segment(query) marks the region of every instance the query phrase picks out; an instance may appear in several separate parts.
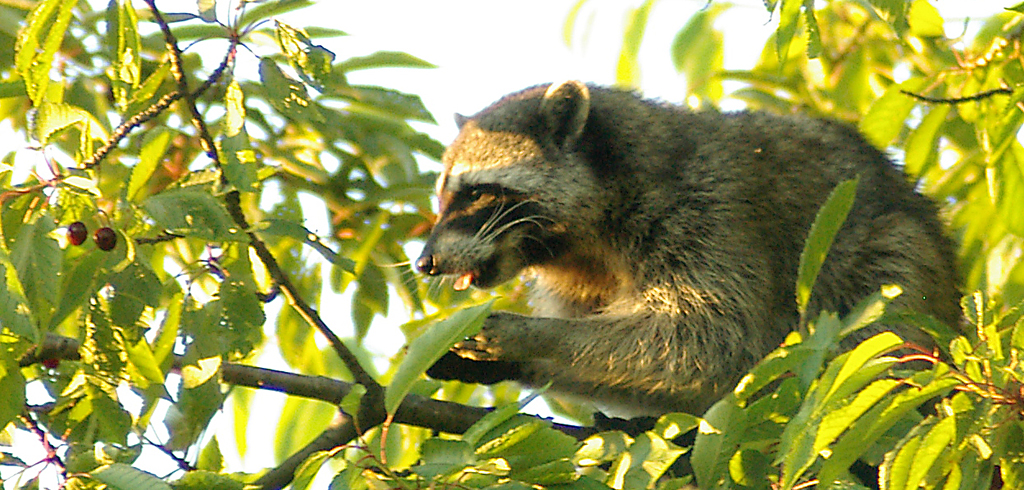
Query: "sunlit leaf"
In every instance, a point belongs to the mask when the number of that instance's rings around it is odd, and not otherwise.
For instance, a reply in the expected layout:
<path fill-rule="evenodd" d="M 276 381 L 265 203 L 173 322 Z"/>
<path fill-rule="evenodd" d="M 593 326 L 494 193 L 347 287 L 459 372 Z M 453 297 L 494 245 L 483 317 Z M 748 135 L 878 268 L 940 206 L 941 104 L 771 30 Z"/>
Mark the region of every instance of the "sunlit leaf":
<path fill-rule="evenodd" d="M 723 34 L 715 28 L 714 24 L 721 14 L 730 8 L 726 3 L 713 3 L 693 15 L 676 35 L 672 42 L 671 49 L 672 60 L 676 69 L 686 77 L 689 92 L 715 100 L 721 99 L 722 87 L 718 74 L 723 68 L 724 57 Z"/>
<path fill-rule="evenodd" d="M 255 23 L 260 20 L 280 15 L 306 7 L 313 4 L 313 0 L 278 0 L 280 1 L 268 2 L 259 4 L 247 9 L 240 21 L 240 25 L 249 25 Z"/>
<path fill-rule="evenodd" d="M 912 0 L 907 19 L 909 26 L 911 35 L 922 37 L 940 37 L 945 35 L 944 21 L 941 16 L 936 6 L 926 0 Z"/>
<path fill-rule="evenodd" d="M 307 489 L 324 463 L 333 455 L 335 451 L 317 451 L 312 454 L 302 462 L 296 470 L 294 479 L 290 488 L 297 490 L 303 490 Z"/>
<path fill-rule="evenodd" d="M 322 89 L 331 72 L 333 62 L 335 57 L 334 53 L 319 45 L 314 44 L 308 35 L 304 30 L 295 28 L 277 21 L 275 31 L 279 46 L 288 59 L 292 67 L 299 75 L 303 81 L 318 89 Z"/>
<path fill-rule="evenodd" d="M 112 90 L 115 102 L 122 111 L 126 110 L 134 90 L 138 87 L 141 80 L 141 61 L 140 39 L 137 30 L 139 21 L 134 8 L 130 0 L 116 0 L 108 4 L 106 19 L 108 24 L 107 37 L 108 48 L 113 49 L 112 55 L 113 63 L 109 69 L 108 76 L 112 82 Z"/>
<path fill-rule="evenodd" d="M 5 426 L 24 411 L 26 399 L 25 389 L 26 381 L 16 360 L 12 358 L 7 350 L 3 348 L 0 352 L 0 425 Z"/>
<path fill-rule="evenodd" d="M 304 85 L 300 82 L 285 75 L 273 60 L 269 58 L 262 58 L 259 67 L 260 76 L 268 100 L 275 109 L 285 116 L 301 121 L 316 122 L 324 122 L 324 117 L 320 113 L 315 103 L 309 95 Z"/>
<path fill-rule="evenodd" d="M 70 105 L 46 102 L 41 102 L 37 111 L 33 131 L 33 135 L 36 140 L 42 143 L 48 143 L 54 134 L 70 127 L 75 126 L 82 131 L 83 135 L 96 140 L 102 140 L 106 138 L 106 134 L 101 124 L 89 113 L 79 108 Z"/>
<path fill-rule="evenodd" d="M 258 164 L 247 133 L 245 127 L 246 114 L 243 93 L 237 81 L 233 81 L 227 88 L 225 92 L 225 107 L 226 113 L 223 122 L 223 136 L 220 141 L 224 159 L 222 166 L 225 177 L 239 190 L 245 192 L 255 192 L 258 187 Z"/>
<path fill-rule="evenodd" d="M 197 0 L 197 6 L 199 13 L 199 18 L 205 22 L 214 23 L 217 21 L 216 12 L 216 0 Z"/>
<path fill-rule="evenodd" d="M 432 326 L 422 335 L 411 342 L 405 358 L 397 369 L 385 393 L 385 406 L 388 413 L 395 413 L 402 400 L 412 387 L 413 383 L 457 341 L 470 335 L 480 328 L 491 310 L 493 300 L 486 303 L 461 310 Z"/>
<path fill-rule="evenodd" d="M 50 331 L 66 319 L 71 314 L 85 304 L 89 297 L 93 295 L 102 284 L 103 280 L 98 274 L 104 258 L 101 253 L 90 253 L 78 258 L 76 262 L 70 264 L 70 271 L 65 269 L 62 274 L 59 298 L 59 304 L 54 315 L 50 320 Z"/>
<path fill-rule="evenodd" d="M 141 204 L 163 229 L 179 234 L 219 241 L 230 241 L 245 240 L 247 236 L 238 229 L 221 202 L 202 187 L 194 189 L 189 188 L 171 189 L 149 197 Z"/>
<path fill-rule="evenodd" d="M 155 130 L 144 135 L 138 163 L 133 167 L 127 190 L 127 197 L 131 200 L 137 202 L 144 196 L 141 192 L 165 155 L 170 144 L 173 132 L 164 130 Z"/>
<path fill-rule="evenodd" d="M 916 93 L 924 84 L 924 79 L 911 79 L 899 84 L 893 85 L 886 90 L 885 94 L 873 103 L 860 122 L 859 128 L 866 138 L 877 148 L 886 148 L 897 136 L 902 130 L 912 108 L 916 105 L 916 101 L 903 92 Z"/>
<path fill-rule="evenodd" d="M 616 67 L 616 84 L 623 87 L 637 88 L 640 84 L 639 51 L 646 29 L 650 12 L 656 0 L 645 0 L 641 6 L 631 10 L 628 15 L 627 26 L 623 36 L 623 40 Z"/>
<path fill-rule="evenodd" d="M 324 243 L 319 237 L 300 224 L 285 219 L 268 219 L 255 226 L 255 230 L 261 234 L 276 236 L 286 236 L 302 242 L 310 246 L 331 263 L 341 267 L 350 272 L 354 272 L 355 266 L 354 261 L 338 254 Z"/>
<path fill-rule="evenodd" d="M 349 58 L 335 65 L 333 69 L 343 72 L 348 72 L 366 69 L 381 68 L 435 68 L 435 65 L 414 56 L 403 52 L 387 51 L 379 51 L 366 56 Z"/>
<path fill-rule="evenodd" d="M 47 216 L 42 216 L 33 222 L 24 224 L 20 230 L 11 253 L 11 261 L 16 271 L 28 303 L 36 314 L 49 313 L 58 303 L 59 282 L 63 256 L 59 245 L 52 235 L 55 229 L 53 221 Z"/>
<path fill-rule="evenodd" d="M 33 105 L 38 106 L 42 103 L 50 82 L 50 72 L 55 55 L 61 44 L 71 21 L 77 0 L 45 0 L 38 3 L 27 17 L 24 28 L 19 31 L 15 47 L 16 53 L 15 59 L 17 71 L 21 76 Z"/>
<path fill-rule="evenodd" d="M 17 335 L 35 341 L 40 341 L 40 333 L 33 323 L 29 304 L 18 276 L 17 272 L 4 253 L 0 250 L 0 277 L 4 282 L 3 287 L 0 287 L 0 325 Z"/>
<path fill-rule="evenodd" d="M 122 463 L 116 463 L 99 468 L 92 472 L 91 476 L 113 490 L 172 490 L 172 487 L 152 474 Z"/>
<path fill-rule="evenodd" d="M 841 227 L 853 204 L 856 194 L 856 189 L 859 179 L 852 179 L 841 183 L 834 188 L 826 201 L 820 209 L 811 228 L 801 255 L 796 291 L 796 301 L 801 317 L 805 315 L 810 297 L 819 272 L 823 264 L 836 234 Z"/>
<path fill-rule="evenodd" d="M 799 25 L 800 16 L 803 0 L 781 0 L 782 7 L 779 11 L 779 26 L 775 32 L 777 57 L 779 63 L 783 63 L 789 56 L 789 50 Z"/>

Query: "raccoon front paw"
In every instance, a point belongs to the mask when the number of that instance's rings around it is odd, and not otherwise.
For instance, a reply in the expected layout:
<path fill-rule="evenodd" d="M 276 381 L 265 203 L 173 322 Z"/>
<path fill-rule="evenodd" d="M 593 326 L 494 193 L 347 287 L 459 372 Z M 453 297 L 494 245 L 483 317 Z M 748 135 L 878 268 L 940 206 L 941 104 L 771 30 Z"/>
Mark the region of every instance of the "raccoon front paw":
<path fill-rule="evenodd" d="M 522 316 L 503 312 L 498 312 L 490 315 L 486 320 L 480 332 L 474 336 L 457 343 L 451 349 L 461 357 L 478 361 L 519 361 L 530 358 L 523 333 Z"/>

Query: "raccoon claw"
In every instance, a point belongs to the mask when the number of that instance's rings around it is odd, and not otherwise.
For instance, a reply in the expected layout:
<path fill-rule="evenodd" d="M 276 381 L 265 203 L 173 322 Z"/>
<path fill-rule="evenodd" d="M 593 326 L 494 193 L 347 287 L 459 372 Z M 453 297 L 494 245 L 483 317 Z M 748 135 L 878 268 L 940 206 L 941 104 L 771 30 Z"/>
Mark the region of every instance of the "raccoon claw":
<path fill-rule="evenodd" d="M 488 341 L 486 337 L 478 335 L 475 337 L 466 339 L 457 343 L 452 347 L 452 351 L 459 355 L 460 357 L 477 361 L 496 361 L 503 360 L 502 355 L 502 349 L 496 343 Z"/>

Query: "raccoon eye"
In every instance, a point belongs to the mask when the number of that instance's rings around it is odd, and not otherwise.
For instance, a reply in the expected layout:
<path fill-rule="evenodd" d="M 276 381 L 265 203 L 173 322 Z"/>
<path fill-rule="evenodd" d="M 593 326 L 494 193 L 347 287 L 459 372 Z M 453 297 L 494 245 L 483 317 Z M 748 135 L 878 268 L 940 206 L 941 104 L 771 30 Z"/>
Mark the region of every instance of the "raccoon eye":
<path fill-rule="evenodd" d="M 475 201 L 485 197 L 495 197 L 503 194 L 501 186 L 484 184 L 485 185 L 476 185 L 469 188 L 465 191 L 467 196 L 470 201 Z"/>

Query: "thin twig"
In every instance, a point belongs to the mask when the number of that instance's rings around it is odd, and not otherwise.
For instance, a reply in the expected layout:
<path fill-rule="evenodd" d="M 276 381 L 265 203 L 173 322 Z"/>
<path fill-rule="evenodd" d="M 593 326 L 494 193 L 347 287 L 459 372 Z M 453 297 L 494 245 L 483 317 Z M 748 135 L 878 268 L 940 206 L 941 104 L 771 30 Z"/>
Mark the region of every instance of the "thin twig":
<path fill-rule="evenodd" d="M 290 305 L 294 307 L 306 321 L 319 330 L 327 339 L 357 382 L 365 386 L 370 394 L 377 396 L 382 389 L 373 377 L 361 365 L 356 357 L 321 319 L 317 312 L 296 293 L 297 289 L 292 284 L 264 243 L 253 232 L 248 232 L 250 244 L 266 267 L 268 272 L 285 295 Z M 203 149 L 218 168 L 222 170 L 222 164 L 217 153 L 215 143 L 195 103 L 195 96 L 189 93 L 187 77 L 182 67 L 181 52 L 169 25 L 155 5 L 155 0 L 145 0 L 164 35 L 166 45 L 169 52 L 172 73 L 178 85 L 178 91 L 189 94 L 182 98 L 188 107 L 192 123 L 197 129 Z M 243 229 L 249 229 L 249 224 L 241 208 L 239 191 L 235 190 L 225 195 L 226 206 L 236 224 Z M 237 36 L 232 36 L 228 59 L 232 59 L 238 43 Z M 222 183 L 227 183 L 223 171 L 221 171 Z"/>
<path fill-rule="evenodd" d="M 962 97 L 947 98 L 931 97 L 904 90 L 901 90 L 902 93 L 916 99 L 930 103 L 951 104 L 956 104 L 977 101 L 986 99 L 996 95 L 1011 95 L 1015 92 L 1006 86 L 1001 88 L 993 89 L 978 93 L 973 95 Z"/>

